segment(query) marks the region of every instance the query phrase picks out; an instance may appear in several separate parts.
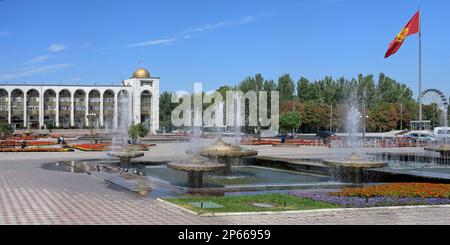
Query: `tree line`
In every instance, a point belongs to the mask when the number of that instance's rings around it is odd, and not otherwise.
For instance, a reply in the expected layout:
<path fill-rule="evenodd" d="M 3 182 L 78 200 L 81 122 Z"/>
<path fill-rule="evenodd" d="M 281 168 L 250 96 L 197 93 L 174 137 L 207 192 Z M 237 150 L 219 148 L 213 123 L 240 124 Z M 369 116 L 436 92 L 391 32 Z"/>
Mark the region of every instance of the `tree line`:
<path fill-rule="evenodd" d="M 366 128 L 367 132 L 384 132 L 394 130 L 406 129 L 410 127 L 409 122 L 418 119 L 419 104 L 413 96 L 413 91 L 405 84 L 397 81 L 381 73 L 377 78 L 372 75 L 362 75 L 349 79 L 342 77 L 336 79 L 329 76 L 319 80 L 312 81 L 306 78 L 302 77 L 296 81 L 288 74 L 281 75 L 277 81 L 267 80 L 260 74 L 247 77 L 234 86 L 223 86 L 217 89 L 225 98 L 226 91 L 239 90 L 245 93 L 249 91 L 268 91 L 279 91 L 280 105 L 280 131 L 311 133 L 326 130 L 331 130 L 337 132 L 343 132 L 345 128 L 346 114 L 349 98 L 354 98 L 361 112 L 365 110 L 367 115 Z M 160 125 L 167 130 L 173 130 L 170 120 L 172 111 L 177 105 L 171 103 L 172 93 L 166 91 L 160 95 Z M 443 118 L 442 114 L 436 105 L 426 105 L 424 109 L 424 120 L 430 120 L 433 126 L 439 126 Z M 244 127 L 247 132 L 254 132 L 254 128 Z"/>

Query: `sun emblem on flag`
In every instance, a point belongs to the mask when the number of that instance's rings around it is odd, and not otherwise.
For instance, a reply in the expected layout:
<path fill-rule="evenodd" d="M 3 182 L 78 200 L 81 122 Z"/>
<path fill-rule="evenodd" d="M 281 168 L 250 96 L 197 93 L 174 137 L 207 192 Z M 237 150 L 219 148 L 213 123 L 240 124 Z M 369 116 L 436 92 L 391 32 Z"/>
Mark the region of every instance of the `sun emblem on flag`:
<path fill-rule="evenodd" d="M 405 40 L 409 33 L 409 29 L 407 28 L 405 28 L 397 35 L 396 40 L 399 42 L 403 42 Z"/>

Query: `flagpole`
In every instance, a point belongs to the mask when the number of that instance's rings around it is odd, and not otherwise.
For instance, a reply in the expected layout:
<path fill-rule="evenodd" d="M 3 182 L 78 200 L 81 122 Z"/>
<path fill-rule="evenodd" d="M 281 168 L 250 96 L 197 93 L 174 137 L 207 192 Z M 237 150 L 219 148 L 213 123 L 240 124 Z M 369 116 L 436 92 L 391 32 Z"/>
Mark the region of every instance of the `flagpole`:
<path fill-rule="evenodd" d="M 423 130 L 423 113 L 422 94 L 422 15 L 421 11 L 420 0 L 419 1 L 419 15 L 420 13 L 419 22 L 419 124 L 420 130 Z"/>

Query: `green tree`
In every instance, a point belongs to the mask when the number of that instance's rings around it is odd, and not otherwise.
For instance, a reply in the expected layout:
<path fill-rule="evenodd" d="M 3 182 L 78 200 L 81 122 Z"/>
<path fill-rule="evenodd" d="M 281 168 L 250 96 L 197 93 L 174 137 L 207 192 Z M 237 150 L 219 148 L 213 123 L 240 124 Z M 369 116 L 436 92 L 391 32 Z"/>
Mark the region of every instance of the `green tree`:
<path fill-rule="evenodd" d="M 310 91 L 309 87 L 310 81 L 307 79 L 303 77 L 301 77 L 297 84 L 297 93 L 299 98 L 301 102 L 304 102 L 310 99 L 309 91 Z"/>
<path fill-rule="evenodd" d="M 130 127 L 128 132 L 129 136 L 133 141 L 134 142 L 136 142 L 139 137 L 145 137 L 148 133 L 148 129 L 142 124 L 136 124 Z"/>
<path fill-rule="evenodd" d="M 301 121 L 301 117 L 299 113 L 297 112 L 290 112 L 283 114 L 280 118 L 279 123 L 281 131 L 289 132 L 297 130 L 300 126 Z"/>
<path fill-rule="evenodd" d="M 163 128 L 167 131 L 171 131 L 172 129 L 171 116 L 172 111 L 175 107 L 175 105 L 171 103 L 172 94 L 166 91 L 161 94 L 159 99 L 160 109 L 159 117 L 161 130 Z"/>
<path fill-rule="evenodd" d="M 54 128 L 54 123 L 50 122 L 46 122 L 45 124 L 48 131 L 51 133 Z"/>
<path fill-rule="evenodd" d="M 294 96 L 295 85 L 293 80 L 290 76 L 289 74 L 284 74 L 286 75 L 281 76 L 278 81 L 278 89 L 280 93 L 280 101 L 282 101 L 293 100 Z"/>
<path fill-rule="evenodd" d="M 3 137 L 7 135 L 12 133 L 13 131 L 12 126 L 9 124 L 4 122 L 0 122 L 0 136 Z"/>

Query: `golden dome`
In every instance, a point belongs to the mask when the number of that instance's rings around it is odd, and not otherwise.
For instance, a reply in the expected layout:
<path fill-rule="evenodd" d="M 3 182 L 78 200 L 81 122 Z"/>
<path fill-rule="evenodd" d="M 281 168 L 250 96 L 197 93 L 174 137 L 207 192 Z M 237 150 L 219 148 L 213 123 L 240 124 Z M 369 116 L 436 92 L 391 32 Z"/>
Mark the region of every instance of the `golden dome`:
<path fill-rule="evenodd" d="M 150 74 L 149 71 L 143 68 L 140 68 L 136 70 L 133 74 L 133 78 L 150 78 Z"/>

